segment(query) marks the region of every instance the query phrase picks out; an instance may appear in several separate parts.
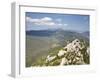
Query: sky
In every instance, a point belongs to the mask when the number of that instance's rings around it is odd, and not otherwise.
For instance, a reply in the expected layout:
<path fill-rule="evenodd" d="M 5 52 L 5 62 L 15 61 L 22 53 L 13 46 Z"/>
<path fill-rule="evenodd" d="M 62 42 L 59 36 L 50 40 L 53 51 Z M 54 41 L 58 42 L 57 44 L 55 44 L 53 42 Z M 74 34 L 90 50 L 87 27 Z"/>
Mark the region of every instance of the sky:
<path fill-rule="evenodd" d="M 50 30 L 59 29 L 68 30 L 82 32 L 89 31 L 89 15 L 85 15 L 73 14 L 66 14 L 52 13 L 42 13 L 30 12 L 26 12 L 25 17 L 26 15 L 25 19 L 26 17 L 26 31 L 33 30 Z"/>

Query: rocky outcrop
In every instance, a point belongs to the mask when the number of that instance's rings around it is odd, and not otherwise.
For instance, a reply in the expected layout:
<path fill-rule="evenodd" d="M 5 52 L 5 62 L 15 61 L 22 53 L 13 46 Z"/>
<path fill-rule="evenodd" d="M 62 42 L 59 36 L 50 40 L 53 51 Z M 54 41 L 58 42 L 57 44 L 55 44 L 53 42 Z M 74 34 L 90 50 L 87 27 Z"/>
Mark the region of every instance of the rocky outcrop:
<path fill-rule="evenodd" d="M 45 61 L 46 62 L 46 66 L 61 65 L 61 66 L 64 65 L 74 65 L 89 64 L 90 63 L 89 58 L 90 54 L 90 50 L 89 47 L 86 46 L 84 42 L 82 42 L 78 39 L 73 40 L 70 44 L 69 42 L 63 49 L 59 50 L 59 51 L 56 55 L 52 56 L 48 55 Z"/>

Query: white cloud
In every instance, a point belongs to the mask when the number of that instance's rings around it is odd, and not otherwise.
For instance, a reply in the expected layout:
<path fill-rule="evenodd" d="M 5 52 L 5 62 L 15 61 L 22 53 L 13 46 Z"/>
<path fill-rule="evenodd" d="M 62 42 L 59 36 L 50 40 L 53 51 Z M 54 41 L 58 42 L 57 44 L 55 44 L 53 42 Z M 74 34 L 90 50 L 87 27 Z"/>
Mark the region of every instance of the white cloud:
<path fill-rule="evenodd" d="M 57 25 L 61 26 L 64 25 L 60 23 Z"/>
<path fill-rule="evenodd" d="M 62 25 L 67 26 L 69 24 L 64 24 Z"/>
<path fill-rule="evenodd" d="M 30 17 L 26 17 L 27 22 L 30 22 L 34 24 L 35 25 L 39 25 L 52 26 L 67 26 L 67 24 L 63 24 L 61 23 L 61 19 L 59 19 L 53 20 L 53 19 L 49 17 L 45 17 L 38 19 L 33 19 Z"/>
<path fill-rule="evenodd" d="M 56 19 L 57 22 L 61 22 L 62 20 L 58 18 L 59 19 Z"/>
<path fill-rule="evenodd" d="M 36 25 L 46 25 L 50 26 L 55 25 L 55 24 L 52 19 L 53 18 L 47 17 L 46 17 L 38 19 L 33 19 L 29 17 L 26 17 L 27 22 L 31 22 Z"/>
<path fill-rule="evenodd" d="M 44 21 L 52 21 L 52 18 L 49 17 L 45 17 L 40 20 Z"/>
<path fill-rule="evenodd" d="M 36 23 L 34 22 L 39 22 L 39 19 L 33 19 L 29 17 L 26 17 L 27 22 L 31 22 Z"/>
<path fill-rule="evenodd" d="M 53 22 L 45 22 L 42 21 L 38 22 L 32 24 L 39 25 L 45 25 L 50 26 L 54 26 L 56 24 Z"/>

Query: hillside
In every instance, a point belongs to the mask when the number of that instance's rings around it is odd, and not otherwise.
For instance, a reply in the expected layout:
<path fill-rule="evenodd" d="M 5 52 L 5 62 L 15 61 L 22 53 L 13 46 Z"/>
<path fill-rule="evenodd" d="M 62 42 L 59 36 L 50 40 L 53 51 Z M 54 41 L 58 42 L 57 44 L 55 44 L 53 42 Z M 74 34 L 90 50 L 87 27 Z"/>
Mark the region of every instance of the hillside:
<path fill-rule="evenodd" d="M 27 31 L 26 34 L 26 67 L 29 67 L 33 65 L 33 66 L 37 66 L 39 62 L 40 65 L 41 61 L 43 61 L 41 62 L 45 61 L 46 56 L 50 54 L 51 55 L 53 56 L 54 55 L 58 53 L 60 49 L 61 49 L 69 43 L 76 39 L 78 39 L 82 41 L 86 42 L 86 46 L 89 46 L 89 38 L 86 37 L 79 33 L 71 31 L 57 30 L 43 30 L 39 31 Z"/>
<path fill-rule="evenodd" d="M 32 66 L 57 66 L 72 65 L 83 65 L 90 64 L 90 57 L 89 46 L 85 46 L 87 45 L 85 43 L 80 41 L 79 39 L 76 39 L 74 40 L 70 43 L 68 44 L 64 47 L 59 50 L 57 50 L 59 51 L 55 53 L 57 54 L 52 55 L 51 53 L 47 56 L 45 57 L 40 58 L 42 59 L 37 60 L 37 63 Z"/>

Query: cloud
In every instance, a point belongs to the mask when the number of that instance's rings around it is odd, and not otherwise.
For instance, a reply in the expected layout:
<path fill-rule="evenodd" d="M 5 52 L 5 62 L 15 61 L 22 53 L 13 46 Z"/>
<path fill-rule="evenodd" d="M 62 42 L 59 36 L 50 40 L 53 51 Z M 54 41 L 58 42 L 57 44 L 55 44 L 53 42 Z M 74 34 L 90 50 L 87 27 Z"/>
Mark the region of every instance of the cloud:
<path fill-rule="evenodd" d="M 49 17 L 45 17 L 40 20 L 44 21 L 52 21 L 52 18 Z"/>
<path fill-rule="evenodd" d="M 61 19 L 57 19 L 55 20 L 49 17 L 45 17 L 37 19 L 34 19 L 30 17 L 26 17 L 26 21 L 29 22 L 30 22 L 35 25 L 40 25 L 41 26 L 42 25 L 49 26 L 53 27 L 51 26 L 67 26 L 67 24 L 63 24 L 61 23 Z"/>
<path fill-rule="evenodd" d="M 57 22 L 61 22 L 62 20 L 58 18 L 59 19 L 56 19 Z"/>

